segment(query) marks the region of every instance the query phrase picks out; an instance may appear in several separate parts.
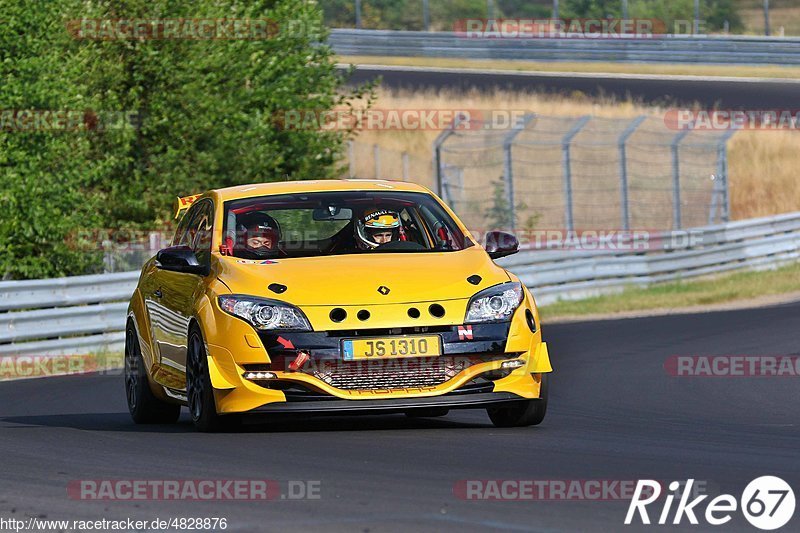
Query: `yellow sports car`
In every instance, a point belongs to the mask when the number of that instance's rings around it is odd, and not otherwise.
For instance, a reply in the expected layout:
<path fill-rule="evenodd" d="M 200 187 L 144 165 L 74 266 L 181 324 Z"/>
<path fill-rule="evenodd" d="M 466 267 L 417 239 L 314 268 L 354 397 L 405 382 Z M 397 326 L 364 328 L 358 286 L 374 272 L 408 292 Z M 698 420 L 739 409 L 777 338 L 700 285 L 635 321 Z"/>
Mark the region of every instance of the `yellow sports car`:
<path fill-rule="evenodd" d="M 182 405 L 187 405 L 196 428 L 206 431 L 220 430 L 243 415 L 405 412 L 409 416 L 444 416 L 450 409 L 484 408 L 496 426 L 526 426 L 541 423 L 547 409 L 547 376 L 552 370 L 534 299 L 518 278 L 492 261 L 518 251 L 518 242 L 512 234 L 488 232 L 484 249 L 441 200 L 423 186 L 389 181 L 325 180 L 239 186 L 178 199 L 175 217 L 181 217 L 172 244 L 145 264 L 127 313 L 125 379 L 129 410 L 136 423 L 176 422 Z"/>

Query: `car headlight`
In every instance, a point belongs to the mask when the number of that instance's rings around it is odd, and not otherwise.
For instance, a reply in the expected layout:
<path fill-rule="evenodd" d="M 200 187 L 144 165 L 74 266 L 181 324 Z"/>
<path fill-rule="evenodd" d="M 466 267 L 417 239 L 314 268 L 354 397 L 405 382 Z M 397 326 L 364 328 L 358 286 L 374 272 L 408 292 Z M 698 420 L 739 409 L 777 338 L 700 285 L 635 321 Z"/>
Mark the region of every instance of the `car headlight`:
<path fill-rule="evenodd" d="M 300 309 L 284 302 L 250 296 L 234 295 L 219 296 L 219 304 L 221 309 L 230 314 L 246 321 L 259 330 L 294 330 L 311 331 L 310 323 Z"/>
<path fill-rule="evenodd" d="M 465 320 L 466 324 L 475 323 L 505 321 L 510 319 L 523 300 L 523 290 L 520 283 L 511 282 L 498 285 L 488 288 L 478 293 L 471 298 Z"/>

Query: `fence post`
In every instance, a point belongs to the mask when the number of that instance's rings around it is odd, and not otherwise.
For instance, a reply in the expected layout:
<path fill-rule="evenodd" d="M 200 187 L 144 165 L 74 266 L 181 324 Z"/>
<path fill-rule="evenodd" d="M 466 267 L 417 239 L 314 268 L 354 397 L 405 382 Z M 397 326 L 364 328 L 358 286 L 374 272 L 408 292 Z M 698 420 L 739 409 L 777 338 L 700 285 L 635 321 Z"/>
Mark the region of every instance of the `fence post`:
<path fill-rule="evenodd" d="M 618 141 L 620 161 L 620 180 L 621 202 L 622 229 L 626 231 L 630 230 L 629 196 L 628 191 L 626 142 L 629 138 L 646 119 L 647 117 L 643 115 L 636 118 L 625 130 L 621 135 Z"/>
<path fill-rule="evenodd" d="M 374 144 L 373 147 L 374 169 L 375 179 L 377 180 L 381 179 L 381 171 L 380 148 L 378 144 Z"/>
<path fill-rule="evenodd" d="M 682 229 L 682 212 L 681 203 L 680 180 L 680 169 L 679 146 L 682 141 L 691 131 L 691 126 L 675 136 L 671 144 L 673 183 L 673 229 Z"/>
<path fill-rule="evenodd" d="M 409 154 L 405 150 L 402 154 L 402 177 L 403 181 L 409 181 L 410 176 L 409 161 Z"/>
<path fill-rule="evenodd" d="M 356 29 L 362 29 L 362 19 L 361 4 L 361 0 L 355 0 L 355 23 Z"/>
<path fill-rule="evenodd" d="M 355 142 L 351 139 L 348 143 L 348 148 L 349 170 L 349 178 L 355 178 L 355 156 L 354 158 Z"/>
<path fill-rule="evenodd" d="M 516 207 L 513 177 L 513 166 L 512 149 L 515 138 L 523 131 L 527 128 L 528 124 L 535 118 L 536 114 L 526 114 L 517 122 L 509 133 L 505 136 L 503 145 L 504 153 L 504 179 L 505 183 L 510 216 L 510 223 L 512 231 L 516 230 Z"/>
<path fill-rule="evenodd" d="M 435 181 L 436 192 L 438 196 L 447 202 L 447 200 L 444 196 L 443 177 L 444 171 L 442 157 L 442 145 L 454 134 L 456 129 L 461 123 L 468 122 L 469 118 L 464 113 L 458 113 L 450 126 L 439 134 L 433 144 Z"/>
<path fill-rule="evenodd" d="M 423 27 L 426 32 L 430 30 L 430 19 L 429 0 L 422 0 L 423 18 Z"/>
<path fill-rule="evenodd" d="M 737 129 L 731 128 L 723 134 L 718 145 L 717 177 L 722 179 L 722 201 L 722 209 L 721 218 L 723 222 L 729 222 L 730 218 L 730 192 L 728 176 L 728 156 L 727 143 L 736 134 Z"/>
<path fill-rule="evenodd" d="M 565 218 L 566 228 L 569 232 L 574 230 L 573 202 L 572 193 L 572 180 L 571 169 L 570 146 L 573 139 L 592 118 L 588 115 L 579 118 L 573 126 L 562 139 L 564 182 L 563 186 L 565 201 Z"/>

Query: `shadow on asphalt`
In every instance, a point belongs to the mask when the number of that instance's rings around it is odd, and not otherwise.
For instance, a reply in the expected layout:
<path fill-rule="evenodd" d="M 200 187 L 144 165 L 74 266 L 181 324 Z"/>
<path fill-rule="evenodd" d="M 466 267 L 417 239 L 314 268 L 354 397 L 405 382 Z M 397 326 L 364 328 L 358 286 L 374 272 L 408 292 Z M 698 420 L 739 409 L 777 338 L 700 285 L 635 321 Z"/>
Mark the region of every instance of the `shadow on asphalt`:
<path fill-rule="evenodd" d="M 466 429 L 492 427 L 489 420 L 470 422 L 454 420 L 447 417 L 437 418 L 410 418 L 402 414 L 388 414 L 384 415 L 360 415 L 336 417 L 298 417 L 288 420 L 284 417 L 249 419 L 225 429 L 224 433 L 251 433 L 353 431 L 395 430 L 440 429 Z M 117 431 L 141 433 L 162 433 L 166 434 L 196 432 L 185 413 L 176 424 L 135 425 L 127 413 L 97 413 L 95 414 L 70 414 L 14 416 L 0 417 L 0 422 L 8 424 L 3 430 L 23 429 L 34 427 L 54 427 L 69 428 L 90 431 Z"/>

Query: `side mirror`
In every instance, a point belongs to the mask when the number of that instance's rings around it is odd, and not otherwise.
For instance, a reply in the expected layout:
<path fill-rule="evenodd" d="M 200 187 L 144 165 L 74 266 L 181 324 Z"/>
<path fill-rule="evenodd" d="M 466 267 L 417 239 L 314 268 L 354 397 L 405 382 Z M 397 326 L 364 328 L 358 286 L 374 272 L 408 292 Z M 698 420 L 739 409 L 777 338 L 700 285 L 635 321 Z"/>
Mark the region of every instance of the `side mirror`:
<path fill-rule="evenodd" d="M 491 231 L 486 234 L 486 241 L 485 248 L 487 252 L 492 259 L 496 259 L 508 256 L 519 252 L 519 240 L 512 234 L 500 231 Z"/>
<path fill-rule="evenodd" d="M 184 273 L 195 274 L 203 276 L 208 275 L 208 268 L 200 264 L 195 254 L 191 248 L 187 246 L 175 246 L 160 250 L 156 256 L 156 264 L 157 268 L 164 270 Z"/>

